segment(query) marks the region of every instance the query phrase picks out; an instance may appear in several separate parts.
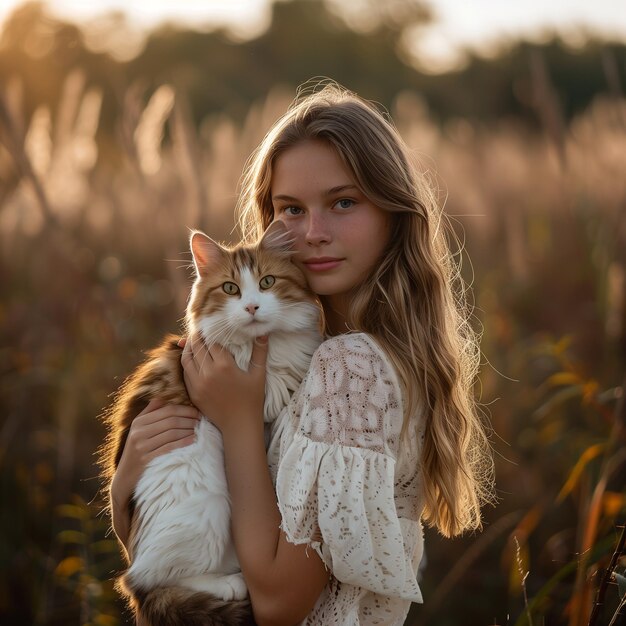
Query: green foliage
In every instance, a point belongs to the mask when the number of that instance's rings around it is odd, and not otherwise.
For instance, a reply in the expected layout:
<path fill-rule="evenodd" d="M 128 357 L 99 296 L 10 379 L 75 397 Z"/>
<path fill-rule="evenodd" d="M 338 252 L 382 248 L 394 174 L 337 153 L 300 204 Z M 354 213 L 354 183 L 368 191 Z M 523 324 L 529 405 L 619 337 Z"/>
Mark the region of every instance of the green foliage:
<path fill-rule="evenodd" d="M 110 535 L 106 538 L 109 522 L 97 510 L 75 495 L 72 503 L 58 506 L 56 512 L 63 520 L 63 528 L 55 538 L 60 545 L 62 557 L 54 569 L 53 579 L 57 586 L 69 592 L 74 600 L 80 608 L 79 624 L 90 625 L 119 624 L 119 608 L 111 579 L 111 572 L 120 569 L 118 542 Z"/>

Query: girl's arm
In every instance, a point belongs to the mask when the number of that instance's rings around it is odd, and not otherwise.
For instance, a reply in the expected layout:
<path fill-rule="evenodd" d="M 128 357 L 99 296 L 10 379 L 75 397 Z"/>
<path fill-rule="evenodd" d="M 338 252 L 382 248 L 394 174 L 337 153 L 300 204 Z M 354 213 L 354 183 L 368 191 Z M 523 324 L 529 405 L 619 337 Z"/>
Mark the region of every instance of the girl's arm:
<path fill-rule="evenodd" d="M 288 625 L 299 623 L 308 615 L 329 579 L 329 574 L 317 553 L 306 546 L 290 544 L 280 529 L 281 519 L 267 462 L 264 438 L 263 413 L 265 386 L 265 364 L 267 353 L 267 339 L 256 340 L 249 369 L 246 373 L 237 367 L 231 354 L 217 346 L 208 351 L 199 337 L 192 337 L 186 344 L 182 358 L 187 388 L 193 402 L 221 431 L 224 443 L 225 465 L 232 506 L 232 529 L 236 550 L 249 591 L 256 620 L 259 624 Z"/>
<path fill-rule="evenodd" d="M 194 430 L 200 415 L 194 407 L 185 406 L 165 405 L 161 400 L 153 399 L 139 416 L 133 420 L 120 461 L 111 483 L 109 493 L 113 528 L 128 557 L 128 542 L 130 526 L 129 504 L 137 483 L 147 464 L 154 458 L 169 451 L 190 444 L 194 439 Z"/>

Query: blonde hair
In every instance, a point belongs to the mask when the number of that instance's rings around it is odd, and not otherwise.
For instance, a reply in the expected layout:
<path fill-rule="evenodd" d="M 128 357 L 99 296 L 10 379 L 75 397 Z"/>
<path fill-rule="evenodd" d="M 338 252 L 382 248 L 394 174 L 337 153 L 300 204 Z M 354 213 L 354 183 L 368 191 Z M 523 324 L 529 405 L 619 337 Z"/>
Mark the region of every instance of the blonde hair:
<path fill-rule="evenodd" d="M 271 188 L 273 165 L 285 150 L 304 140 L 321 140 L 333 147 L 353 175 L 360 190 L 374 204 L 392 215 L 390 240 L 372 278 L 357 287 L 353 296 L 350 327 L 375 336 L 394 364 L 405 391 L 405 430 L 410 416 L 419 408 L 425 413 L 425 434 L 421 460 L 424 479 L 424 520 L 448 537 L 481 526 L 481 504 L 492 499 L 493 482 L 490 446 L 472 393 L 479 362 L 478 343 L 469 323 L 464 286 L 446 237 L 446 222 L 428 182 L 410 165 L 407 149 L 394 127 L 374 106 L 335 84 L 328 84 L 320 91 L 298 98 L 267 135 L 251 157 L 243 177 L 239 206 L 241 230 L 245 239 L 256 240 L 273 219 Z"/>

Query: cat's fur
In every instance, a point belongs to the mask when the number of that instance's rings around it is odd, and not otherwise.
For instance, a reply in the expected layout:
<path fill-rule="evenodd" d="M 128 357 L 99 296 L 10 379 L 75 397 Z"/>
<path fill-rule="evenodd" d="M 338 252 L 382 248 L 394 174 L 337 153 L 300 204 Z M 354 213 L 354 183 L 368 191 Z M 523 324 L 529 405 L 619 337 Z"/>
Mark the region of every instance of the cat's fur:
<path fill-rule="evenodd" d="M 196 428 L 196 442 L 165 454 L 149 463 L 138 483 L 131 503 L 130 566 L 118 585 L 129 597 L 133 606 L 152 626 L 242 624 L 253 622 L 247 593 L 230 536 L 230 507 L 224 468 L 222 440 L 218 430 L 203 417 Z M 199 331 L 208 345 L 220 343 L 232 353 L 239 368 L 248 369 L 254 338 L 269 333 L 265 411 L 265 422 L 274 420 L 306 373 L 313 353 L 320 342 L 320 309 L 303 276 L 291 261 L 285 227 L 278 221 L 270 226 L 257 246 L 240 246 L 228 251 L 198 231 L 191 236 L 191 247 L 197 275 L 187 309 L 186 321 L 188 333 Z M 105 478 L 110 481 L 119 462 L 132 420 L 144 409 L 151 398 L 160 398 L 171 404 L 191 404 L 184 385 L 178 337 L 170 336 L 157 348 L 150 352 L 146 361 L 124 382 L 108 415 L 109 436 L 102 453 Z M 241 292 L 232 296 L 225 292 L 225 282 L 234 283 Z M 268 275 L 276 280 L 270 288 L 261 289 L 260 280 Z"/>

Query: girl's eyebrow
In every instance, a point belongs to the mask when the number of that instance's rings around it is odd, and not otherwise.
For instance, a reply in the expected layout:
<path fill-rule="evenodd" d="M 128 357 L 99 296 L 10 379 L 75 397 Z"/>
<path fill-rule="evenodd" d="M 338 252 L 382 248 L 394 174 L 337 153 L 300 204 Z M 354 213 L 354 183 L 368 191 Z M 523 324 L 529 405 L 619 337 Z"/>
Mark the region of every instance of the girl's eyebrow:
<path fill-rule="evenodd" d="M 353 184 L 347 184 L 343 185 L 339 185 L 331 188 L 324 192 L 324 195 L 329 196 L 348 190 L 358 190 L 357 186 Z M 272 200 L 298 201 L 299 200 L 295 197 L 283 194 L 272 196 Z"/>
<path fill-rule="evenodd" d="M 341 185 L 334 187 L 330 189 L 325 192 L 325 195 L 329 196 L 341 192 L 354 189 L 354 190 L 358 190 L 357 186 L 353 184 L 344 184 L 346 185 Z"/>
<path fill-rule="evenodd" d="M 294 197 L 287 195 L 282 194 L 278 195 L 272 196 L 273 201 L 277 200 L 294 201 L 298 202 L 298 199 Z"/>

